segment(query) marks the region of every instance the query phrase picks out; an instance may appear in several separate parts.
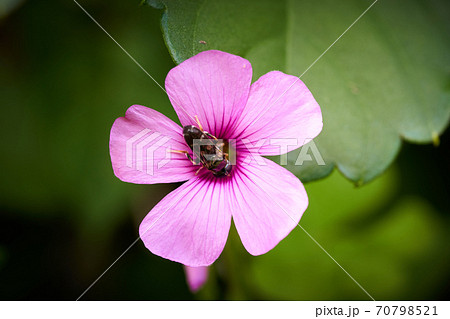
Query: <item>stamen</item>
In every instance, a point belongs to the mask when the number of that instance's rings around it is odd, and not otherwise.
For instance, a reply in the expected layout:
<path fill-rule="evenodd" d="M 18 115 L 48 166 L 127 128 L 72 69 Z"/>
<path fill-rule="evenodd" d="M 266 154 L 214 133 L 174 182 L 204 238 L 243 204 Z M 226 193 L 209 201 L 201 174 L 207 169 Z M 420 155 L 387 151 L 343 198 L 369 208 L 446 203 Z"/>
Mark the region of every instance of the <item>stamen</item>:
<path fill-rule="evenodd" d="M 199 120 L 197 115 L 195 115 L 195 119 L 197 123 L 198 127 L 202 132 L 203 130 L 203 128 Z"/>

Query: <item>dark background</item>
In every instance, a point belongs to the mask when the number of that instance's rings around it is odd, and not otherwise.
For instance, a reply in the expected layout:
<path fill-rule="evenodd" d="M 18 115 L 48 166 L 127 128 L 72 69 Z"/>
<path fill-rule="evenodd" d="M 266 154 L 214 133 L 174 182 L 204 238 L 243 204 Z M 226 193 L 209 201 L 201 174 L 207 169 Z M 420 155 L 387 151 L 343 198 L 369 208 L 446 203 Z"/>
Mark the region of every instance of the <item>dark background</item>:
<path fill-rule="evenodd" d="M 178 185 L 134 185 L 121 182 L 114 175 L 111 168 L 108 145 L 111 125 L 131 104 L 141 104 L 155 109 L 177 120 L 166 96 L 73 1 L 19 1 L 13 10 L 3 12 L 0 21 L 0 92 L 2 112 L 0 119 L 1 178 L 0 189 L 0 300 L 75 300 L 138 236 L 137 228 L 142 218 L 157 202 Z M 396 163 L 378 179 L 358 189 L 336 172 L 322 181 L 307 183 L 310 204 L 301 224 L 377 299 L 427 299 L 448 300 L 450 293 L 450 244 L 449 161 L 450 137 L 448 131 L 441 138 L 441 146 L 404 144 Z M 265 256 L 253 257 L 246 253 L 233 228 L 225 252 L 210 270 L 210 281 L 198 295 L 191 294 L 186 285 L 182 266 L 153 255 L 139 241 L 83 296 L 83 300 L 180 300 L 203 299 L 349 299 L 366 300 L 367 296 L 298 228 L 279 245 Z M 148 6 L 139 6 L 137 1 L 85 1 L 81 3 L 160 84 L 174 64 L 164 44 L 159 25 L 161 12 Z"/>

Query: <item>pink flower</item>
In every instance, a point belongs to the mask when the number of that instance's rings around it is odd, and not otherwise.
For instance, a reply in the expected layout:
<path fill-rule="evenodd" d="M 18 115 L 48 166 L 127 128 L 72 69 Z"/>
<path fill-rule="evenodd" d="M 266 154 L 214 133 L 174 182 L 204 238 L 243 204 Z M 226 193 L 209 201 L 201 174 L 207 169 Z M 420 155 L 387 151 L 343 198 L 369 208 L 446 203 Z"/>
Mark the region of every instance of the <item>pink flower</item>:
<path fill-rule="evenodd" d="M 191 292 L 195 293 L 196 292 L 205 284 L 208 278 L 208 267 L 204 266 L 198 267 L 194 267 L 184 266 L 184 268 L 186 276 L 186 280 L 189 288 Z"/>
<path fill-rule="evenodd" d="M 322 128 L 322 117 L 320 108 L 307 87 L 296 77 L 277 71 L 268 72 L 251 85 L 252 69 L 248 61 L 240 57 L 220 51 L 204 51 L 185 61 L 171 70 L 166 79 L 165 86 L 170 100 L 183 126 L 199 126 L 195 119 L 197 115 L 202 128 L 217 138 L 226 141 L 234 140 L 236 162 L 228 176 L 217 176 L 207 169 L 203 169 L 196 175 L 199 165 L 194 165 L 183 153 L 172 153 L 168 160 L 168 151 L 178 150 L 193 153 L 183 137 L 183 128 L 159 112 L 143 106 L 133 105 L 127 111 L 125 117 L 118 118 L 113 125 L 110 138 L 110 154 L 115 175 L 123 181 L 142 184 L 186 182 L 168 195 L 155 206 L 144 219 L 140 226 L 140 236 L 147 248 L 156 255 L 193 267 L 210 265 L 220 256 L 226 242 L 232 217 L 245 249 L 252 255 L 264 254 L 276 246 L 298 223 L 308 204 L 308 198 L 302 183 L 291 173 L 277 164 L 260 156 L 281 154 L 299 147 L 319 134 Z M 290 148 L 280 148 L 279 141 L 290 140 Z"/>

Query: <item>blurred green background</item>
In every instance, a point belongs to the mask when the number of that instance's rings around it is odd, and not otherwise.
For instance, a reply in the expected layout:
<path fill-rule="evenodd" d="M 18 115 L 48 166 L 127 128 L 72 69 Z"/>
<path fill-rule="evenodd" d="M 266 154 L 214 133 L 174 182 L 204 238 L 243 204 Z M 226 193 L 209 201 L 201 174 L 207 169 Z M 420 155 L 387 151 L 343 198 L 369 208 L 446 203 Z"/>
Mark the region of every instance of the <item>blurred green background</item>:
<path fill-rule="evenodd" d="M 75 300 L 138 236 L 137 228 L 144 215 L 163 197 L 178 185 L 134 185 L 121 182 L 112 173 L 108 144 L 111 125 L 131 104 L 141 104 L 155 109 L 176 120 L 175 114 L 166 96 L 73 1 L 0 1 L 0 92 L 2 111 L 0 119 L 1 176 L 0 193 L 0 300 Z M 328 178 L 306 184 L 310 205 L 300 224 L 376 299 L 448 299 L 450 295 L 450 235 L 449 163 L 450 135 L 447 131 L 441 138 L 441 146 L 403 144 L 397 161 L 383 175 L 367 185 L 356 188 L 336 171 Z M 191 294 L 186 285 L 182 266 L 152 255 L 140 241 L 104 275 L 82 299 L 87 300 L 295 299 L 306 300 L 350 299 L 363 300 L 369 299 L 342 270 L 300 229 L 296 229 L 272 251 L 260 257 L 252 257 L 244 250 L 233 228 L 225 251 L 211 269 L 209 282 L 197 295 Z M 161 12 L 149 7 L 140 7 L 136 1 L 96 1 L 80 2 L 159 83 L 163 83 L 167 72 L 175 66 L 164 43 L 160 27 Z"/>

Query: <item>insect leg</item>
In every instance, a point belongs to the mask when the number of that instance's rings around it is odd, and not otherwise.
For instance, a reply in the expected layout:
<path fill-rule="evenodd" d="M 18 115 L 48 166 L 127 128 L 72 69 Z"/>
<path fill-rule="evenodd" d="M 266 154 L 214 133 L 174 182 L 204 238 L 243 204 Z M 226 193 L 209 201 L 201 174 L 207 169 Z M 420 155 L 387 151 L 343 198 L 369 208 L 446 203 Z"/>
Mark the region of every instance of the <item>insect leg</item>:
<path fill-rule="evenodd" d="M 203 131 L 203 134 L 210 138 L 215 139 L 213 140 L 218 140 L 216 137 L 209 133 L 205 131 Z"/>
<path fill-rule="evenodd" d="M 205 135 L 210 138 L 214 139 L 215 140 L 219 140 L 216 137 L 209 133 L 205 131 L 204 130 L 199 120 L 197 115 L 195 115 L 195 119 L 197 123 L 198 127 L 203 133 Z"/>
<path fill-rule="evenodd" d="M 201 167 L 196 171 L 195 175 L 199 175 L 198 174 L 203 168 L 203 166 L 199 166 Z"/>
<path fill-rule="evenodd" d="M 190 161 L 194 164 L 197 164 L 193 159 L 190 154 L 186 151 L 178 150 L 168 150 L 169 152 L 176 153 L 185 154 L 185 155 L 189 161 Z"/>

